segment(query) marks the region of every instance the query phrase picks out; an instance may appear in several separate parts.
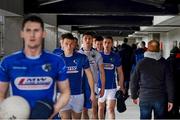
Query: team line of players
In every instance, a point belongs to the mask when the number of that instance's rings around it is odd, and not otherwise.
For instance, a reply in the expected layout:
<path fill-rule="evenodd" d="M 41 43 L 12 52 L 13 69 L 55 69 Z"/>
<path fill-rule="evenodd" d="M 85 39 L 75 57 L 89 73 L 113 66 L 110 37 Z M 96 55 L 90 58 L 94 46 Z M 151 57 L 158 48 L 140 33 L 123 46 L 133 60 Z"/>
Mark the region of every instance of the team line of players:
<path fill-rule="evenodd" d="M 118 78 L 118 84 L 121 90 L 125 93 L 124 84 L 124 78 L 122 69 L 121 60 L 119 56 L 111 51 L 113 45 L 113 41 L 112 37 L 105 37 L 103 41 L 103 51 L 99 52 L 92 48 L 93 37 L 91 33 L 88 32 L 83 34 L 82 39 L 82 48 L 77 51 L 75 50 L 76 42 L 72 34 L 70 33 L 66 33 L 61 36 L 61 48 L 55 49 L 53 54 L 42 49 L 43 47 L 43 41 L 46 34 L 44 30 L 44 26 L 43 22 L 39 17 L 35 16 L 30 16 L 23 20 L 21 33 L 24 43 L 23 49 L 6 57 L 1 61 L 0 70 L 0 101 L 4 100 L 10 83 L 10 89 L 11 95 L 18 95 L 24 97 L 29 103 L 32 110 L 35 105 L 36 101 L 46 99 L 52 101 L 56 101 L 54 108 L 54 113 L 49 117 L 52 118 L 59 112 L 62 119 L 81 119 L 81 113 L 83 112 L 82 118 L 86 119 L 89 118 L 88 112 L 91 108 L 92 113 L 91 114 L 93 119 L 105 119 L 104 111 L 106 104 L 107 106 L 108 117 L 111 119 L 115 119 L 115 113 L 114 111 L 116 102 L 115 95 L 117 90 L 116 86 L 116 78 L 115 74 L 117 70 Z M 57 96 L 56 84 L 58 87 L 58 96 Z"/>

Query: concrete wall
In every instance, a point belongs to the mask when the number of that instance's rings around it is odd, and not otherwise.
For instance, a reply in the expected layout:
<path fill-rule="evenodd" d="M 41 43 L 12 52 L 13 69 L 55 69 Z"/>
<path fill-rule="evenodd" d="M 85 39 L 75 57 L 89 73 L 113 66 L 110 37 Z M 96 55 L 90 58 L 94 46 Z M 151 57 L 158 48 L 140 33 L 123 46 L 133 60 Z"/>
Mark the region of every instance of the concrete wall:
<path fill-rule="evenodd" d="M 169 57 L 170 53 L 171 45 L 170 41 L 171 42 L 169 39 L 169 32 L 164 32 L 160 34 L 160 40 L 162 44 L 162 54 L 165 58 Z"/>
<path fill-rule="evenodd" d="M 23 43 L 21 38 L 20 37 L 20 33 L 21 27 L 22 17 L 5 17 L 5 33 L 3 42 L 3 46 L 5 54 L 6 55 L 18 50 L 21 48 L 22 48 L 22 43 Z"/>
<path fill-rule="evenodd" d="M 48 51 L 52 51 L 56 48 L 57 44 L 57 40 L 56 29 L 55 27 L 46 27 L 45 29 L 47 33 L 47 35 L 45 39 L 45 49 L 50 50 Z"/>
<path fill-rule="evenodd" d="M 180 29 L 175 29 L 166 33 L 161 33 L 161 39 L 163 42 L 164 43 L 163 48 L 164 52 L 163 50 L 163 54 L 165 58 L 169 57 L 170 53 L 170 51 L 173 47 L 173 42 L 176 41 L 179 43 L 180 41 Z"/>

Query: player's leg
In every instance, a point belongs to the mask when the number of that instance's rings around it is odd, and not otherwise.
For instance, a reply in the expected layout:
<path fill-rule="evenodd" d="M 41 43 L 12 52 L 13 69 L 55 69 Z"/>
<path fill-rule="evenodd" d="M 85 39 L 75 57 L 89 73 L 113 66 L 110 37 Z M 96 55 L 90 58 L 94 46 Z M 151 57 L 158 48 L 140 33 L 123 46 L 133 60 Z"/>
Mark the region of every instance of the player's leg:
<path fill-rule="evenodd" d="M 71 115 L 72 119 L 81 119 L 81 116 L 83 108 L 83 104 L 81 103 L 84 103 L 84 94 L 79 94 L 81 95 L 73 95 L 72 101 L 71 104 L 72 108 Z"/>
<path fill-rule="evenodd" d="M 108 90 L 107 91 L 107 106 L 108 118 L 111 119 L 115 119 L 115 110 L 116 100 L 115 96 L 116 92 L 116 89 L 110 89 Z"/>
<path fill-rule="evenodd" d="M 115 110 L 116 100 L 107 100 L 107 110 L 109 118 L 108 116 L 108 118 L 111 119 L 115 119 Z"/>
<path fill-rule="evenodd" d="M 96 97 L 96 99 L 92 104 L 92 119 L 98 119 L 98 99 Z"/>
<path fill-rule="evenodd" d="M 64 110 L 66 111 L 61 111 L 60 114 L 62 120 L 71 119 L 71 110 Z"/>
<path fill-rule="evenodd" d="M 104 112 L 106 99 L 107 94 L 106 93 L 106 89 L 104 95 L 100 98 L 98 100 L 98 118 L 101 119 L 105 119 L 105 113 Z"/>
<path fill-rule="evenodd" d="M 59 113 L 62 120 L 65 119 L 71 119 L 71 105 L 70 104 L 72 100 L 72 96 L 70 96 L 70 99 L 67 105 L 62 108 Z M 59 92 L 58 97 L 60 94 Z"/>

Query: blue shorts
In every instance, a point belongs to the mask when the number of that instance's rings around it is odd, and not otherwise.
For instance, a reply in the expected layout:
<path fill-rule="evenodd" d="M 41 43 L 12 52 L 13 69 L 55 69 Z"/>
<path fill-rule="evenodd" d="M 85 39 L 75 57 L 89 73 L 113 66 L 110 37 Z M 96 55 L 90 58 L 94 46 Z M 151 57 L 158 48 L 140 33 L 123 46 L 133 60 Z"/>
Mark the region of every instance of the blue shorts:
<path fill-rule="evenodd" d="M 88 81 L 86 77 L 83 82 L 84 82 L 83 85 L 84 83 L 83 87 L 84 95 L 84 108 L 89 109 L 93 108 L 92 107 L 92 104 L 90 98 L 91 93 L 89 83 L 88 85 Z"/>

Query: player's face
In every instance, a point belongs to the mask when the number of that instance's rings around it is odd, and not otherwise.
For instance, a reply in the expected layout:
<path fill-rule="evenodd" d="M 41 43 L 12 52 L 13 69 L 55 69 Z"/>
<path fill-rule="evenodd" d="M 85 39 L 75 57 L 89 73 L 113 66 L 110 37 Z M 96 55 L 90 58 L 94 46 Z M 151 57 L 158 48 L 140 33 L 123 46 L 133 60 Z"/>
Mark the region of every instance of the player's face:
<path fill-rule="evenodd" d="M 90 35 L 84 35 L 82 39 L 83 41 L 83 47 L 87 48 L 91 48 L 92 46 L 93 41 L 93 37 Z"/>
<path fill-rule="evenodd" d="M 96 48 L 96 38 L 93 38 L 93 42 L 92 45 L 93 43 L 93 48 Z"/>
<path fill-rule="evenodd" d="M 103 41 L 96 41 L 96 47 L 97 51 L 102 51 L 103 49 Z"/>
<path fill-rule="evenodd" d="M 29 48 L 32 49 L 41 48 L 43 40 L 45 37 L 45 32 L 41 26 L 41 24 L 37 22 L 28 21 L 25 25 L 22 31 L 21 32 L 21 37 L 23 38 L 24 42 L 25 48 Z"/>
<path fill-rule="evenodd" d="M 64 38 L 62 43 L 64 52 L 69 53 L 73 53 L 73 51 L 75 47 L 75 41 L 70 39 L 65 38 L 65 40 Z"/>
<path fill-rule="evenodd" d="M 103 43 L 104 50 L 110 52 L 113 44 L 111 39 L 105 39 L 104 38 Z"/>

